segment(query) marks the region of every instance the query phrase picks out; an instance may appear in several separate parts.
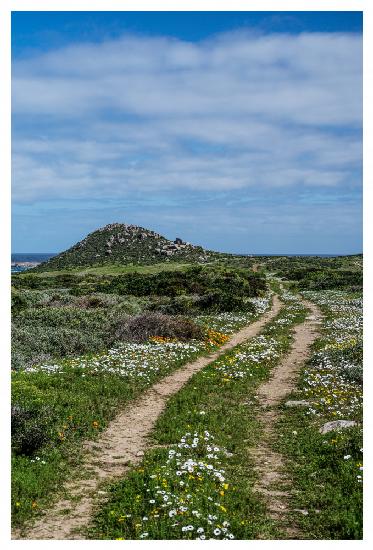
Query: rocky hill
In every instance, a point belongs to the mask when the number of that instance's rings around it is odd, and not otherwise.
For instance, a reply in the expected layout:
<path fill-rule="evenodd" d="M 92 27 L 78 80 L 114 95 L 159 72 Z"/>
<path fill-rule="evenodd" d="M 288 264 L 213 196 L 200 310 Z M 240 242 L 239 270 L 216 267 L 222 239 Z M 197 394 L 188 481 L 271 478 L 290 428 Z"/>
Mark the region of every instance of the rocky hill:
<path fill-rule="evenodd" d="M 128 265 L 133 264 L 152 264 L 164 261 L 195 262 L 203 263 L 214 257 L 220 256 L 217 252 L 208 251 L 199 246 L 194 246 L 178 237 L 172 241 L 153 231 L 138 226 L 118 223 L 113 223 L 99 229 L 87 235 L 84 239 L 65 251 L 38 266 L 36 271 L 43 271 L 76 267 L 96 266 L 112 264 Z"/>

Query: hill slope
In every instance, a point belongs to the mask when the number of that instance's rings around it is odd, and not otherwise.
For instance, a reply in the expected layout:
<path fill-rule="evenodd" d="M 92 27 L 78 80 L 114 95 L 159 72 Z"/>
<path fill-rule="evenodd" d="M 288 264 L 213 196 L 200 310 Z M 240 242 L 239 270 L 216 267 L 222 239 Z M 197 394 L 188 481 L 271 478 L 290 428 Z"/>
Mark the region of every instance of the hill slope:
<path fill-rule="evenodd" d="M 148 264 L 159 263 L 163 261 L 194 262 L 204 262 L 220 254 L 216 252 L 206 251 L 201 247 L 187 243 L 178 238 L 172 241 L 153 231 L 134 225 L 114 223 L 98 229 L 70 248 L 37 267 L 35 271 L 42 271 L 80 267 L 95 266 L 113 264 Z"/>

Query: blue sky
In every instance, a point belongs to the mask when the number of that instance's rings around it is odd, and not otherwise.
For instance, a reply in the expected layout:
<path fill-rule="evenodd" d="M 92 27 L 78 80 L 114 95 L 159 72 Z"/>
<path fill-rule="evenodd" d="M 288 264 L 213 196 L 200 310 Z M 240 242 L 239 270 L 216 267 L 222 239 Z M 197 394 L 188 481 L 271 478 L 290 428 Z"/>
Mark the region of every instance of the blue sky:
<path fill-rule="evenodd" d="M 362 251 L 362 15 L 357 12 L 137 12 L 15 12 L 12 16 L 13 167 L 12 184 L 12 248 L 14 252 L 58 252 L 74 244 L 92 230 L 111 222 L 133 223 L 155 230 L 170 238 L 177 236 L 212 249 L 242 253 L 353 253 Z"/>

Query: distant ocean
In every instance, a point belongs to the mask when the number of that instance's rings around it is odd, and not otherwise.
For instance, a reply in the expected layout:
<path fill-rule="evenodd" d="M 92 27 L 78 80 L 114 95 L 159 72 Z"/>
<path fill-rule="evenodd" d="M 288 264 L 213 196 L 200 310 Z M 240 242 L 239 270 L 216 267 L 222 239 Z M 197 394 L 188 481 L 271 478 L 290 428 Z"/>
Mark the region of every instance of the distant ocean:
<path fill-rule="evenodd" d="M 11 273 L 15 273 L 27 270 L 30 267 L 24 266 L 14 266 L 13 263 L 36 262 L 41 263 L 56 255 L 56 253 L 12 253 L 11 256 Z"/>

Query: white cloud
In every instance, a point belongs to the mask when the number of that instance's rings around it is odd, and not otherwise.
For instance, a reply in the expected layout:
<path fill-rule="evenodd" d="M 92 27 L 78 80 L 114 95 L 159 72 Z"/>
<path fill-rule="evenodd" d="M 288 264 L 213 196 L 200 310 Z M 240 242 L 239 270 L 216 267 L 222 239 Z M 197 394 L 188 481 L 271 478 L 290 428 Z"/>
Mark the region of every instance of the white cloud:
<path fill-rule="evenodd" d="M 16 60 L 13 65 L 13 101 L 14 119 L 13 192 L 15 200 L 28 201 L 50 198 L 73 198 L 116 196 L 136 190 L 150 191 L 179 189 L 208 190 L 241 189 L 258 186 L 328 186 L 360 184 L 356 179 L 361 160 L 361 37 L 353 34 L 312 33 L 296 35 L 256 35 L 241 32 L 221 35 L 200 43 L 186 43 L 175 39 L 126 36 L 119 40 L 96 44 L 74 45 L 24 60 Z M 26 132 L 25 120 L 33 130 Z"/>

